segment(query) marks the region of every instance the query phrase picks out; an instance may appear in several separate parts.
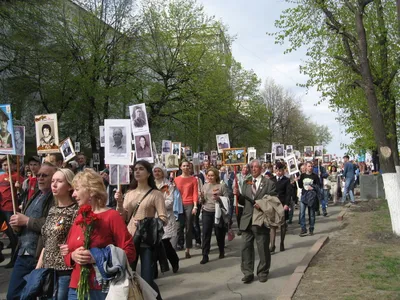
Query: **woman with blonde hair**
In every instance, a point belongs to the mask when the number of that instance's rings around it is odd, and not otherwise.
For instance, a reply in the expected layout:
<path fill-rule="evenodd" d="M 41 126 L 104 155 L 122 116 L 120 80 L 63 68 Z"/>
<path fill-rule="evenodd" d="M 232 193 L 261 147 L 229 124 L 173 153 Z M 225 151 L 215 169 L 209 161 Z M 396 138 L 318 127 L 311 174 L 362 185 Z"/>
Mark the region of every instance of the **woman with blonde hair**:
<path fill-rule="evenodd" d="M 72 271 L 72 268 L 66 265 L 60 251 L 59 244 L 64 244 L 77 212 L 78 206 L 76 202 L 72 197 L 73 188 L 72 183 L 74 177 L 74 173 L 68 169 L 58 169 L 53 175 L 51 183 L 51 188 L 55 201 L 55 206 L 51 207 L 45 222 L 41 230 L 44 246 L 38 261 L 36 268 L 51 268 L 56 270 L 57 280 L 57 289 L 57 293 L 55 299 L 67 299 L 68 295 L 68 289 Z"/>
<path fill-rule="evenodd" d="M 124 250 L 130 263 L 135 260 L 136 254 L 132 236 L 130 235 L 124 222 L 117 211 L 111 209 L 106 206 L 108 196 L 106 190 L 102 177 L 92 169 L 87 168 L 75 176 L 73 182 L 74 191 L 73 194 L 79 206 L 86 205 L 90 205 L 97 218 L 94 222 L 94 228 L 90 237 L 90 248 L 104 248 L 111 244 Z M 68 300 L 77 299 L 77 289 L 80 276 L 81 266 L 86 265 L 90 265 L 90 274 L 88 280 L 90 287 L 89 295 L 91 300 L 101 299 L 105 299 L 107 294 L 102 292 L 102 288 L 95 280 L 95 272 L 92 265 L 96 263 L 89 249 L 84 249 L 84 233 L 82 228 L 79 224 L 83 219 L 82 215 L 78 215 L 70 230 L 66 245 L 62 246 L 62 250 L 65 255 L 64 259 L 67 266 L 73 269 L 69 287 Z"/>

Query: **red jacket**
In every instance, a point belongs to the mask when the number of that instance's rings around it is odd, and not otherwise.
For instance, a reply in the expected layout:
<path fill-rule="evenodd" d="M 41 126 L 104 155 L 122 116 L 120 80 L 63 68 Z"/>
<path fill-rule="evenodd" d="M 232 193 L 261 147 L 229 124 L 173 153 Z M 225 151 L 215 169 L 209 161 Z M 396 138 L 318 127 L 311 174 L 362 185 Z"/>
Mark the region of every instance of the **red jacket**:
<path fill-rule="evenodd" d="M 133 238 L 128 231 L 125 223 L 117 211 L 110 209 L 97 215 L 98 218 L 95 222 L 94 229 L 91 236 L 90 248 L 104 248 L 109 245 L 112 244 L 124 250 L 126 253 L 129 263 L 132 263 L 136 257 L 136 252 L 133 242 Z M 77 220 L 82 219 L 82 215 L 78 215 L 70 230 L 66 243 L 68 244 L 69 252 L 64 258 L 66 265 L 73 268 L 69 288 L 77 288 L 80 276 L 81 266 L 73 261 L 71 256 L 73 251 L 82 246 L 83 246 L 84 236 L 82 228 L 78 225 L 75 224 Z M 93 267 L 91 267 L 89 281 L 91 289 L 101 290 L 101 286 L 95 283 L 95 272 Z"/>
<path fill-rule="evenodd" d="M 10 184 L 9 179 L 9 175 L 8 173 L 4 173 L 0 175 L 0 209 L 3 211 L 13 212 L 12 198 Z M 13 173 L 12 175 L 13 184 L 15 187 L 15 183 L 18 177 L 17 178 L 17 173 Z M 19 181 L 21 187 L 24 180 L 23 176 L 19 176 Z M 13 193 L 14 191 L 15 202 L 18 207 L 18 202 L 16 198 L 16 190 L 14 186 Z"/>

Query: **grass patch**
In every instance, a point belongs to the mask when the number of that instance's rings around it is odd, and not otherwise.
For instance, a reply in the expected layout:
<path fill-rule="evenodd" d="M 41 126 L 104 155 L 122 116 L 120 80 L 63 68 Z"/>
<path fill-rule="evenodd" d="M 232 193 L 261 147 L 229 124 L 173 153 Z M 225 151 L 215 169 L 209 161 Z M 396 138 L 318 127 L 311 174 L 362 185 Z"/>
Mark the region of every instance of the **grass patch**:
<path fill-rule="evenodd" d="M 383 244 L 370 237 L 373 235 L 368 235 L 371 242 L 364 250 L 364 254 L 368 263 L 366 263 L 364 269 L 360 274 L 361 278 L 364 280 L 376 290 L 391 291 L 395 292 L 400 290 L 400 261 L 399 240 L 395 238 L 389 240 Z M 391 221 L 387 201 L 382 201 L 375 212 L 373 213 L 371 222 L 369 226 L 374 235 L 381 236 L 391 230 Z"/>

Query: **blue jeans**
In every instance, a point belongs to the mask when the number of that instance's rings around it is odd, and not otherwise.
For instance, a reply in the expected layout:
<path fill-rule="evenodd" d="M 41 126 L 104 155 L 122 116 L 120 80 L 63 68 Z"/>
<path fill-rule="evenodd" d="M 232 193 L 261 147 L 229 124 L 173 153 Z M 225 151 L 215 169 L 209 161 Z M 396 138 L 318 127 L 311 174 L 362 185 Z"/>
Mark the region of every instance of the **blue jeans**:
<path fill-rule="evenodd" d="M 355 202 L 354 196 L 352 188 L 354 184 L 354 178 L 346 178 L 345 181 L 345 185 L 342 198 L 342 202 L 345 202 L 346 200 L 347 193 L 349 194 L 350 198 L 350 200 L 352 203 Z"/>
<path fill-rule="evenodd" d="M 7 295 L 7 300 L 19 299 L 22 291 L 27 282 L 24 280 L 24 276 L 30 273 L 35 269 L 37 261 L 33 256 L 27 255 L 21 255 L 23 256 L 18 256 L 15 262 L 14 266 L 9 283 Z"/>
<path fill-rule="evenodd" d="M 308 208 L 309 224 L 309 231 L 312 232 L 314 231 L 315 219 L 315 211 L 313 207 L 309 207 L 302 202 L 300 200 L 300 223 L 302 231 L 306 231 L 306 224 L 305 213 L 307 208 Z"/>
<path fill-rule="evenodd" d="M 326 212 L 326 208 L 328 203 L 329 195 L 329 190 L 327 189 L 323 189 L 323 196 L 321 202 L 321 204 L 323 212 Z"/>
<path fill-rule="evenodd" d="M 157 299 L 161 299 L 160 292 L 158 287 L 154 280 L 154 274 L 155 266 L 156 262 L 154 258 L 154 251 L 152 248 L 148 247 L 142 247 L 138 246 L 140 247 L 136 247 L 136 249 L 139 249 L 139 253 L 138 257 L 134 263 L 133 262 L 131 266 L 134 272 L 135 270 L 136 272 L 137 261 L 138 263 L 138 259 L 140 256 L 141 266 L 141 272 L 140 276 L 158 293 L 158 295 Z"/>
<path fill-rule="evenodd" d="M 71 277 L 70 275 L 67 275 L 63 276 L 59 276 L 57 279 L 57 296 L 52 298 L 47 298 L 50 300 L 61 300 L 68 299 L 69 287 Z"/>
<path fill-rule="evenodd" d="M 90 300 L 105 300 L 107 296 L 107 293 L 100 292 L 102 291 L 100 290 L 89 290 L 89 292 Z M 64 298 L 64 299 L 73 300 L 77 300 L 77 294 L 76 289 L 72 288 L 69 288 L 68 294 L 68 298 Z M 87 299 L 87 297 L 84 298 Z"/>

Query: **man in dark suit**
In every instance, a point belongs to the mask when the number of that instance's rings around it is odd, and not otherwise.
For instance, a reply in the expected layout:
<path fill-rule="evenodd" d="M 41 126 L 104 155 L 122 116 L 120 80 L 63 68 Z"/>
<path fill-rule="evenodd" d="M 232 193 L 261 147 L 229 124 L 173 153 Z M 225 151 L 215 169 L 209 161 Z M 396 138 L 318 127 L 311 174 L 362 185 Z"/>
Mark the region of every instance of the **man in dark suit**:
<path fill-rule="evenodd" d="M 276 190 L 278 197 L 284 208 L 285 214 L 285 224 L 281 226 L 280 230 L 281 234 L 280 251 L 285 251 L 284 242 L 287 226 L 286 222 L 289 218 L 289 208 L 291 200 L 292 194 L 292 186 L 290 182 L 290 179 L 284 176 L 285 166 L 283 163 L 277 163 L 275 166 L 275 172 L 276 176 L 271 178 L 275 182 Z M 271 253 L 275 252 L 275 240 L 277 227 L 271 227 L 271 247 L 270 249 Z"/>
<path fill-rule="evenodd" d="M 256 159 L 250 163 L 251 173 L 251 181 L 245 181 L 242 186 L 241 195 L 236 188 L 234 193 L 239 194 L 239 204 L 244 205 L 243 215 L 242 215 L 239 229 L 242 231 L 242 245 L 241 254 L 242 260 L 241 265 L 241 269 L 244 275 L 242 279 L 243 283 L 249 283 L 253 281 L 254 277 L 253 273 L 254 271 L 255 256 L 254 249 L 254 240 L 256 240 L 260 261 L 257 268 L 257 274 L 260 282 L 266 282 L 268 277 L 271 260 L 271 256 L 269 248 L 270 236 L 270 229 L 264 226 L 257 226 L 252 224 L 252 218 L 254 209 L 261 209 L 255 202 L 255 200 L 260 200 L 266 195 L 276 195 L 274 182 L 262 176 L 262 166 L 260 161 Z"/>

